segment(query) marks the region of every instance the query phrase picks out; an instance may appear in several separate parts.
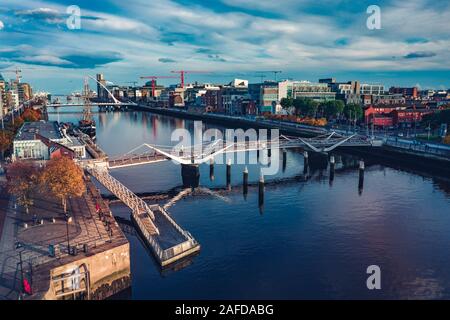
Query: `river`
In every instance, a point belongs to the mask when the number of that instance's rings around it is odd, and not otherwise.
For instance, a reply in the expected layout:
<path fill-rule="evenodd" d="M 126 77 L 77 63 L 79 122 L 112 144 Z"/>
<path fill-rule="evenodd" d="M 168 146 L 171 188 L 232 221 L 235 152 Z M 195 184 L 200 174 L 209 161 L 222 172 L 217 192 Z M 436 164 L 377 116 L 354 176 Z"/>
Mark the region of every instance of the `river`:
<path fill-rule="evenodd" d="M 200 166 L 200 186 L 213 190 L 216 195 L 198 192 L 175 203 L 169 210 L 177 222 L 197 239 L 201 245 L 200 253 L 174 268 L 161 271 L 149 251 L 135 235 L 127 234 L 131 250 L 132 287 L 125 297 L 135 299 L 334 299 L 450 298 L 450 182 L 435 176 L 424 176 L 413 171 L 391 166 L 367 159 L 363 190 L 358 189 L 358 158 L 344 154 L 337 154 L 335 179 L 330 183 L 328 170 L 316 170 L 306 182 L 303 178 L 303 156 L 301 150 L 288 150 L 285 171 L 266 178 L 264 207 L 259 208 L 257 187 L 250 187 L 247 198 L 243 197 L 241 185 L 244 165 L 232 165 L 231 191 L 225 191 L 225 165 L 215 165 L 215 179 L 210 181 L 208 164 Z M 110 155 L 120 155 L 145 142 L 162 145 L 172 144 L 169 137 L 175 128 L 193 129 L 193 122 L 144 112 L 94 113 L 97 124 L 97 143 Z M 180 166 L 167 161 L 154 164 L 113 170 L 112 174 L 135 192 L 164 192 L 182 187 Z M 371 265 L 379 265 L 381 272 L 381 290 L 368 290 L 366 284 L 366 268 Z M 51 111 L 50 119 L 76 122 L 82 114 L 60 109 L 59 115 Z M 111 204 L 114 215 L 129 218 L 130 210 L 121 204 Z M 249 181 L 257 182 L 259 174 L 259 165 L 249 165 Z"/>

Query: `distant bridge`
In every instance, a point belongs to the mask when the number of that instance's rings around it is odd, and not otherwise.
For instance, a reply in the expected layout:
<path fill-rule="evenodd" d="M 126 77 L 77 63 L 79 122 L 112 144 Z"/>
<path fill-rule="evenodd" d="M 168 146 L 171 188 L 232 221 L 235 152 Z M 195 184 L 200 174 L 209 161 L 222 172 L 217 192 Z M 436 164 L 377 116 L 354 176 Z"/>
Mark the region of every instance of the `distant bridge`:
<path fill-rule="evenodd" d="M 109 97 L 113 100 L 113 102 L 89 103 L 92 106 L 136 106 L 139 105 L 131 101 L 126 102 L 122 102 L 117 99 L 107 87 L 96 79 L 95 77 L 88 75 L 89 78 L 93 80 L 108 92 Z M 61 107 L 80 106 L 84 106 L 84 103 L 54 103 L 52 104 L 47 104 L 47 107 Z"/>
<path fill-rule="evenodd" d="M 135 106 L 139 105 L 135 103 L 130 101 L 131 102 L 117 102 L 119 103 L 114 102 L 110 102 L 90 103 L 91 106 L 120 106 L 118 107 L 125 106 Z M 54 103 L 50 104 L 45 105 L 48 107 L 83 107 L 85 103 Z"/>

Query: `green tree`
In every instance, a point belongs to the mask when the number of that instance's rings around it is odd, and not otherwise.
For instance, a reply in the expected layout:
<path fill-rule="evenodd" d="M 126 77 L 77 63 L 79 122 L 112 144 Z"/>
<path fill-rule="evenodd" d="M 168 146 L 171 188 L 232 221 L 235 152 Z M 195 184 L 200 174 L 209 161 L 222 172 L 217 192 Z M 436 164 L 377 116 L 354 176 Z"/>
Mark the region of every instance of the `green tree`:
<path fill-rule="evenodd" d="M 334 100 L 332 101 L 328 101 L 323 104 L 323 109 L 324 115 L 328 118 L 335 117 L 341 114 L 344 110 L 345 106 L 342 100 Z"/>
<path fill-rule="evenodd" d="M 347 118 L 347 119 L 352 120 L 354 119 L 359 120 L 362 118 L 363 114 L 363 110 L 360 104 L 347 104 L 344 108 L 344 113 Z"/>
<path fill-rule="evenodd" d="M 441 124 L 445 124 L 445 123 L 450 126 L 450 109 L 443 109 L 445 110 L 436 111 L 436 112 L 425 115 L 422 119 L 422 125 L 426 126 L 430 125 L 430 127 L 434 129 L 440 127 Z"/>
<path fill-rule="evenodd" d="M 301 97 L 297 97 L 293 102 L 293 105 L 296 111 L 296 114 L 300 114 L 304 116 L 315 116 L 316 113 L 318 109 L 319 104 L 317 102 L 310 98 Z"/>
<path fill-rule="evenodd" d="M 286 110 L 292 107 L 293 105 L 293 99 L 291 98 L 282 98 L 280 102 L 280 104 L 283 108 L 284 109 Z"/>

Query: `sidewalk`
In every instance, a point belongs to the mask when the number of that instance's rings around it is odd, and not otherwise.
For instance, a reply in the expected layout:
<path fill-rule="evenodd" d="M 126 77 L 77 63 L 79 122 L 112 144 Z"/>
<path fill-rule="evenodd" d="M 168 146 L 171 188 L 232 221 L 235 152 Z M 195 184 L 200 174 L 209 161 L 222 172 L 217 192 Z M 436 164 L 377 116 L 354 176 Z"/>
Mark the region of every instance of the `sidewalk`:
<path fill-rule="evenodd" d="M 92 193 L 92 189 L 87 187 L 88 191 L 81 197 L 68 200 L 68 211 L 74 220 L 67 226 L 65 217 L 61 203 L 55 199 L 41 195 L 34 199 L 34 204 L 30 209 L 28 214 L 20 207 L 15 208 L 13 198 L 8 196 L 4 189 L 0 194 L 0 299 L 17 299 L 22 287 L 22 278 L 20 264 L 20 258 L 22 258 L 22 264 L 25 277 L 32 281 L 33 270 L 37 267 L 56 260 L 73 258 L 67 254 L 67 231 L 69 235 L 70 247 L 76 246 L 80 252 L 85 244 L 92 250 L 98 247 L 111 243 L 114 239 L 119 242 L 125 238 L 119 229 L 114 226 L 114 233 L 111 237 L 105 222 L 100 219 L 96 212 L 97 195 Z M 55 258 L 49 255 L 49 244 L 55 245 Z M 113 217 L 106 216 L 103 220 L 108 220 L 111 226 L 115 223 Z"/>

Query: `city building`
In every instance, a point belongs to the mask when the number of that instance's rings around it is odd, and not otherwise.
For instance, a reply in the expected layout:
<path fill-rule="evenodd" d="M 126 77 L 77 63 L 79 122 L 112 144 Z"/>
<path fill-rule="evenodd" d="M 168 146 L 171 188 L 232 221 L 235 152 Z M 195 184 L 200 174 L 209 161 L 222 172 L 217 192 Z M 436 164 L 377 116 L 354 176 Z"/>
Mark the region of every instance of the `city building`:
<path fill-rule="evenodd" d="M 392 105 L 405 104 L 406 100 L 404 96 L 401 94 L 384 94 L 380 95 L 374 95 L 372 98 L 372 104 L 377 105 Z"/>
<path fill-rule="evenodd" d="M 336 99 L 336 92 L 333 92 L 329 84 L 324 82 L 320 83 L 312 83 L 308 81 L 293 81 L 288 80 L 278 83 L 279 93 L 278 100 L 281 100 L 283 98 L 292 98 L 294 99 L 298 97 L 310 98 L 318 102 L 324 102 Z"/>
<path fill-rule="evenodd" d="M 418 88 L 416 87 L 409 88 L 401 87 L 392 87 L 389 89 L 389 93 L 392 94 L 399 94 L 406 98 L 410 98 L 415 99 L 419 97 Z"/>
<path fill-rule="evenodd" d="M 22 104 L 32 98 L 32 90 L 31 86 L 27 83 L 20 83 L 17 85 L 18 93 L 19 104 Z"/>
<path fill-rule="evenodd" d="M 279 88 L 278 83 L 274 82 L 264 82 L 260 87 L 259 109 L 259 113 L 275 113 L 276 106 L 279 100 Z"/>
<path fill-rule="evenodd" d="M 218 110 L 220 93 L 220 88 L 216 88 L 218 89 L 208 89 L 201 97 L 201 105 L 213 112 L 217 112 Z"/>
<path fill-rule="evenodd" d="M 363 95 L 381 95 L 385 93 L 385 90 L 383 85 L 379 84 L 361 84 L 360 90 L 360 94 Z"/>
<path fill-rule="evenodd" d="M 392 111 L 393 122 L 396 127 L 401 128 L 411 128 L 420 125 L 420 123 L 424 115 L 428 114 L 433 112 L 434 111 L 426 110 L 409 109 L 405 109 L 403 110 L 396 110 Z"/>
<path fill-rule="evenodd" d="M 17 91 L 13 89 L 11 89 L 7 91 L 7 104 L 9 108 L 10 111 L 16 111 L 20 104 L 19 100 L 19 96 Z"/>
<path fill-rule="evenodd" d="M 103 74 L 98 74 L 96 75 L 97 85 L 97 98 L 100 100 L 108 100 L 108 93 L 103 86 L 107 87 L 106 86 L 106 81 Z"/>
<path fill-rule="evenodd" d="M 361 99 L 360 88 L 361 86 L 359 81 L 338 82 L 333 78 L 328 79 L 320 79 L 318 83 L 327 83 L 331 90 L 336 93 L 336 100 L 342 100 L 346 104 L 361 104 Z"/>
<path fill-rule="evenodd" d="M 47 122 L 43 121 L 39 121 L 35 122 L 25 122 L 19 130 L 16 135 L 13 142 L 13 159 L 20 159 L 47 160 L 57 155 L 67 155 L 73 157 L 82 158 L 86 157 L 85 145 L 76 137 L 70 136 L 66 134 L 65 129 L 61 128 L 56 121 Z"/>

